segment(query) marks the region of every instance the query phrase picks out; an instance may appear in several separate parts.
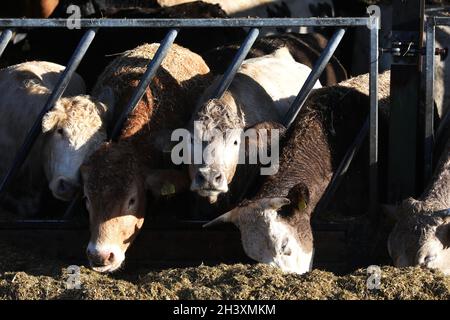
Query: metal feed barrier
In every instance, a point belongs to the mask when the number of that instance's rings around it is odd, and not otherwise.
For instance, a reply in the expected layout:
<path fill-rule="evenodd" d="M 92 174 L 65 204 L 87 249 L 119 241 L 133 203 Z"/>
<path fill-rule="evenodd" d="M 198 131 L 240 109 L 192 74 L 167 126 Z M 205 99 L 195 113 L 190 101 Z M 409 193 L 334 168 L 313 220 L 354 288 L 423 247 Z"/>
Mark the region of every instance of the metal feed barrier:
<path fill-rule="evenodd" d="M 123 125 L 142 97 L 175 40 L 179 30 L 183 28 L 208 27 L 244 27 L 251 28 L 235 57 L 224 74 L 219 86 L 212 97 L 221 97 L 232 81 L 236 73 L 258 36 L 259 28 L 272 27 L 298 27 L 302 26 L 319 27 L 338 27 L 336 31 L 326 46 L 284 119 L 284 126 L 289 127 L 294 121 L 312 90 L 314 84 L 318 79 L 344 36 L 346 27 L 367 27 L 374 24 L 378 26 L 378 17 L 363 17 L 359 18 L 282 18 L 260 19 L 125 19 L 80 19 L 81 29 L 87 29 L 78 46 L 75 50 L 56 86 L 35 122 L 0 185 L 0 193 L 4 193 L 25 160 L 41 130 L 42 119 L 62 95 L 75 71 L 92 43 L 99 28 L 170 28 L 149 65 L 127 106 L 114 127 L 109 139 L 116 140 L 120 135 Z M 370 110 L 368 118 L 343 160 L 328 189 L 321 204 L 324 208 L 347 170 L 354 156 L 369 132 L 370 138 L 370 158 L 369 162 L 370 172 L 370 210 L 373 216 L 377 202 L 378 129 L 378 28 L 372 27 L 370 31 L 370 55 L 368 59 L 370 67 Z M 2 54 L 13 34 L 15 28 L 66 28 L 67 21 L 63 19 L 0 19 L 0 28 L 4 28 L 0 40 L 0 55 Z M 2 233 L 5 234 L 5 230 L 12 230 L 17 227 L 23 229 L 68 231 L 72 225 L 69 220 L 51 221 L 21 221 L 3 225 Z M 183 226 L 191 228 L 200 226 L 204 221 L 188 221 Z M 65 217 L 69 216 L 75 203 L 71 203 Z M 78 234 L 80 228 L 71 229 Z M 203 235 L 208 235 L 208 231 L 203 231 Z M 166 227 L 171 230 L 179 227 Z M 205 244 L 198 242 L 199 247 Z M 324 225 L 324 229 L 330 228 Z"/>
<path fill-rule="evenodd" d="M 450 26 L 450 17 L 429 17 L 426 21 L 425 29 L 426 35 L 426 54 L 424 63 L 425 77 L 425 126 L 424 149 L 424 180 L 427 181 L 431 178 L 433 170 L 433 151 L 435 139 L 434 116 L 434 98 L 435 66 L 435 54 L 436 50 L 435 41 L 435 36 L 436 26 Z M 443 118 L 439 127 L 436 131 L 436 138 L 439 138 L 447 122 L 450 121 L 450 112 L 447 111 Z"/>

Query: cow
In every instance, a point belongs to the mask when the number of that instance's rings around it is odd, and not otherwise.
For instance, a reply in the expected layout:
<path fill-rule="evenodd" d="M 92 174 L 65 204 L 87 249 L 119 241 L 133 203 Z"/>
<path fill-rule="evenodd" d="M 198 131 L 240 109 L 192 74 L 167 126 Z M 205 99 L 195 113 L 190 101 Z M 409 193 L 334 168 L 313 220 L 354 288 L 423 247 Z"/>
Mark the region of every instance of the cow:
<path fill-rule="evenodd" d="M 439 270 L 445 274 L 450 275 L 450 123 L 446 130 L 446 140 L 433 176 L 424 192 L 418 199 L 408 198 L 397 206 L 387 205 L 383 209 L 397 221 L 388 238 L 388 251 L 396 267 L 419 266 Z"/>
<path fill-rule="evenodd" d="M 59 0 L 32 0 L 34 1 L 26 0 L 17 0 L 13 2 L 4 2 L 2 5 L 2 12 L 0 13 L 0 17 L 15 18 L 20 18 L 24 17 L 31 18 L 48 18 L 52 14 L 53 10 L 57 7 Z"/>
<path fill-rule="evenodd" d="M 90 91 L 97 80 L 98 76 L 117 55 L 145 43 L 161 42 L 168 30 L 164 28 L 119 28 L 117 29 L 103 29 L 99 31 L 85 56 L 79 66 L 78 71 L 86 82 L 87 87 Z M 4 64 L 14 64 L 30 60 L 44 60 L 66 65 L 85 30 L 50 29 L 49 28 L 28 30 L 26 39 L 8 48 L 2 57 Z M 227 18 L 228 16 L 219 6 L 198 1 L 193 3 L 188 3 L 166 8 L 132 8 L 121 6 L 121 1 L 108 1 L 108 3 L 118 3 L 118 6 L 96 6 L 86 5 L 86 10 L 82 10 L 81 18 L 144 18 L 148 19 L 161 18 Z M 225 44 L 235 42 L 241 42 L 245 37 L 245 31 L 240 28 L 187 28 L 180 31 L 176 39 L 176 43 L 199 54 Z M 67 18 L 72 15 L 66 12 L 67 5 L 77 1 L 66 1 L 58 6 L 50 18 Z M 126 1 L 129 7 L 132 1 Z M 62 42 L 65 46 L 59 46 Z"/>
<path fill-rule="evenodd" d="M 319 58 L 321 53 L 326 46 L 328 41 L 324 36 L 318 33 L 303 34 L 295 33 L 285 33 L 281 34 L 273 35 L 258 38 L 246 58 L 255 58 L 270 54 L 282 47 L 286 47 L 297 62 L 304 64 L 312 68 Z M 224 72 L 226 67 L 230 64 L 234 56 L 239 49 L 240 44 L 231 44 L 233 45 L 222 46 L 201 54 L 204 59 L 205 59 L 213 73 L 219 74 Z M 321 85 L 329 86 L 348 79 L 346 70 L 338 59 L 333 55 L 326 67 L 320 78 Z"/>
<path fill-rule="evenodd" d="M 283 271 L 301 274 L 311 270 L 314 250 L 310 220 L 336 169 L 367 117 L 369 102 L 368 91 L 369 76 L 366 74 L 326 88 L 319 89 L 312 93 L 293 125 L 287 132 L 283 141 L 278 172 L 274 175 L 268 176 L 254 197 L 249 200 L 244 200 L 240 205 L 205 225 L 207 227 L 226 222 L 234 223 L 239 229 L 244 250 L 249 257 L 259 262 L 275 266 Z M 387 105 L 389 74 L 380 75 L 380 87 L 388 89 L 380 90 L 380 107 Z"/>
<path fill-rule="evenodd" d="M 220 5 L 225 12 L 231 16 L 236 17 L 247 17 L 249 16 L 262 18 L 273 17 L 331 17 L 334 15 L 333 2 L 328 0 L 312 0 L 304 1 L 286 0 L 282 1 L 276 0 L 205 0 L 204 2 Z M 193 0 L 157 0 L 158 4 L 164 7 L 177 5 L 181 3 L 187 3 L 195 1 Z"/>
<path fill-rule="evenodd" d="M 102 139 L 101 124 L 98 117 L 89 121 L 85 119 L 92 114 L 105 113 L 104 105 L 99 102 L 91 103 L 84 105 L 86 99 L 83 95 L 85 91 L 84 81 L 78 74 L 74 74 L 62 98 L 58 100 L 54 108 L 45 115 L 42 126 L 42 135 L 38 138 L 19 175 L 14 181 L 5 200 L 11 210 L 23 217 L 35 214 L 39 209 L 40 198 L 47 180 L 51 191 L 56 198 L 67 200 L 72 196 L 78 183 L 78 169 L 83 160 L 83 155 L 90 153 L 98 141 Z M 0 70 L 0 90 L 2 94 L 0 98 L 0 120 L 2 160 L 0 168 L 1 176 L 5 175 L 8 168 L 13 162 L 15 155 L 58 81 L 65 67 L 53 63 L 42 61 L 33 61 L 16 65 Z M 79 138 L 91 137 L 90 142 Z M 80 104 L 85 106 L 79 109 Z"/>
<path fill-rule="evenodd" d="M 143 224 L 147 205 L 146 190 L 152 190 L 146 178 L 165 166 L 161 150 L 157 142 L 162 132 L 184 127 L 192 114 L 196 99 L 211 80 L 208 67 L 201 57 L 185 48 L 173 44 L 151 84 L 146 90 L 143 98 L 125 124 L 117 142 L 105 142 L 87 161 L 81 169 L 86 207 L 89 212 L 91 237 L 86 252 L 93 269 L 99 272 L 111 272 L 117 270 L 125 260 L 125 252 L 137 235 Z M 118 57 L 105 69 L 93 90 L 94 96 L 106 90 L 113 93 L 114 109 L 119 111 L 128 102 L 145 70 L 146 66 L 153 57 L 160 44 L 144 44 Z"/>
<path fill-rule="evenodd" d="M 189 166 L 189 173 L 192 180 L 190 189 L 202 197 L 207 198 L 210 203 L 215 203 L 219 195 L 227 192 L 234 175 L 238 163 L 241 144 L 241 131 L 262 122 L 268 121 L 281 122 L 312 69 L 295 61 L 287 48 L 283 47 L 268 55 L 245 60 L 231 84 L 222 97 L 218 99 L 210 96 L 220 81 L 219 76 L 215 81 L 205 92 L 200 100 L 190 125 L 191 134 L 202 140 L 203 161 L 199 163 L 192 162 Z M 191 150 L 196 150 L 196 140 L 192 140 Z M 320 81 L 314 84 L 314 88 L 321 88 Z M 211 149 L 213 152 L 204 152 Z M 226 139 L 221 139 L 226 135 Z"/>

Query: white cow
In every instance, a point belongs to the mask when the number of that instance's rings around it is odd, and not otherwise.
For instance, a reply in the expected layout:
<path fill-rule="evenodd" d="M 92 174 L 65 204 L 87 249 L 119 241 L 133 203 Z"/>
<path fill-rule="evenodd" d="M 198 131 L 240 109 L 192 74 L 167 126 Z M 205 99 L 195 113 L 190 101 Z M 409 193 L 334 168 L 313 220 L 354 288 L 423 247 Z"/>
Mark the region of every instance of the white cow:
<path fill-rule="evenodd" d="M 286 47 L 284 47 L 269 55 L 244 61 L 232 83 L 221 99 L 210 99 L 211 90 L 217 85 L 219 79 L 206 91 L 192 120 L 190 127 L 194 136 L 203 140 L 202 147 L 203 154 L 209 154 L 202 164 L 191 164 L 189 170 L 191 181 L 191 190 L 206 198 L 212 203 L 216 202 L 219 194 L 228 192 L 228 186 L 232 181 L 238 162 L 241 143 L 241 130 L 267 121 L 281 122 L 310 72 L 310 68 L 295 61 Z M 197 140 L 192 140 L 192 151 L 196 150 Z M 227 138 L 223 140 L 221 135 L 216 135 L 218 130 Z M 317 82 L 313 88 L 320 88 L 321 84 Z M 195 121 L 202 125 L 194 125 Z M 203 152 L 207 150 L 213 150 L 213 152 Z"/>
<path fill-rule="evenodd" d="M 43 134 L 37 140 L 18 176 L 13 182 L 5 199 L 6 206 L 20 215 L 30 216 L 38 211 L 41 195 L 47 181 L 54 196 L 62 200 L 69 200 L 74 194 L 79 185 L 79 168 L 86 156 L 96 149 L 97 145 L 105 139 L 106 131 L 103 125 L 107 109 L 103 103 L 94 101 L 83 95 L 85 91 L 85 85 L 83 79 L 75 73 L 62 98 L 56 104 L 53 109 L 46 114 L 43 120 L 42 129 Z M 1 154 L 0 169 L 0 175 L 4 176 L 14 157 L 63 72 L 65 67 L 50 62 L 34 61 L 11 66 L 0 71 L 0 150 Z"/>

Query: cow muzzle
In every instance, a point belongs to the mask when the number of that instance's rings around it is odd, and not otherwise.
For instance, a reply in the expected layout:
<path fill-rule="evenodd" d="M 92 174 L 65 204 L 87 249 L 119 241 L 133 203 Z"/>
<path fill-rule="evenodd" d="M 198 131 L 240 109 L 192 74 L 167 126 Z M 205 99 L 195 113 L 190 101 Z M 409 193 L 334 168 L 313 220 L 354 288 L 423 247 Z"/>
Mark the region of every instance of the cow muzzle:
<path fill-rule="evenodd" d="M 191 191 L 197 192 L 200 196 L 209 198 L 217 200 L 219 194 L 228 192 L 228 185 L 226 177 L 224 173 L 218 170 L 207 168 L 200 168 L 196 174 L 191 184 Z"/>
<path fill-rule="evenodd" d="M 91 268 L 95 271 L 102 273 L 113 272 L 120 268 L 125 258 L 125 257 L 122 251 L 118 246 L 112 245 L 97 245 L 91 242 L 90 242 L 87 249 L 86 253 L 90 263 Z"/>
<path fill-rule="evenodd" d="M 69 201 L 74 198 L 74 197 L 80 186 L 80 184 L 76 181 L 69 179 L 65 177 L 59 177 L 55 179 L 50 183 L 50 188 L 54 197 L 60 200 L 65 201 Z"/>

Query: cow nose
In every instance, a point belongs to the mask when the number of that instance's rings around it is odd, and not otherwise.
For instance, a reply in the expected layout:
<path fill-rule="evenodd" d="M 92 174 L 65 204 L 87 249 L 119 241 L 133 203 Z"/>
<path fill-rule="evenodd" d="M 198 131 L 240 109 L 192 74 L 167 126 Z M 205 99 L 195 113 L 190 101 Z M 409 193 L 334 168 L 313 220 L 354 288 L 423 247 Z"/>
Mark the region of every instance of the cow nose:
<path fill-rule="evenodd" d="M 69 179 L 62 177 L 61 177 L 56 180 L 54 191 L 54 193 L 55 197 L 61 200 L 70 200 L 78 187 L 78 184 L 69 180 Z"/>
<path fill-rule="evenodd" d="M 215 186 L 219 186 L 221 185 L 223 181 L 223 177 L 222 173 L 218 172 L 219 173 L 214 173 L 213 177 L 212 178 L 213 182 L 214 180 L 214 184 Z"/>
<path fill-rule="evenodd" d="M 197 184 L 200 185 L 202 185 L 207 181 L 206 174 L 205 172 L 199 171 L 197 174 L 195 179 Z"/>
<path fill-rule="evenodd" d="M 221 172 L 214 170 L 204 171 L 206 170 L 201 170 L 197 173 L 196 178 L 196 183 L 201 186 L 204 187 L 214 188 L 214 189 L 218 188 L 223 184 L 224 178 L 223 174 Z"/>
<path fill-rule="evenodd" d="M 423 263 L 423 265 L 427 266 L 427 267 L 433 262 L 436 260 L 437 256 L 433 254 L 432 254 L 425 256 Z"/>
<path fill-rule="evenodd" d="M 102 251 L 97 250 L 88 248 L 87 253 L 88 258 L 90 262 L 93 267 L 100 267 L 107 266 L 113 263 L 115 259 L 115 256 L 113 252 L 108 250 Z"/>

